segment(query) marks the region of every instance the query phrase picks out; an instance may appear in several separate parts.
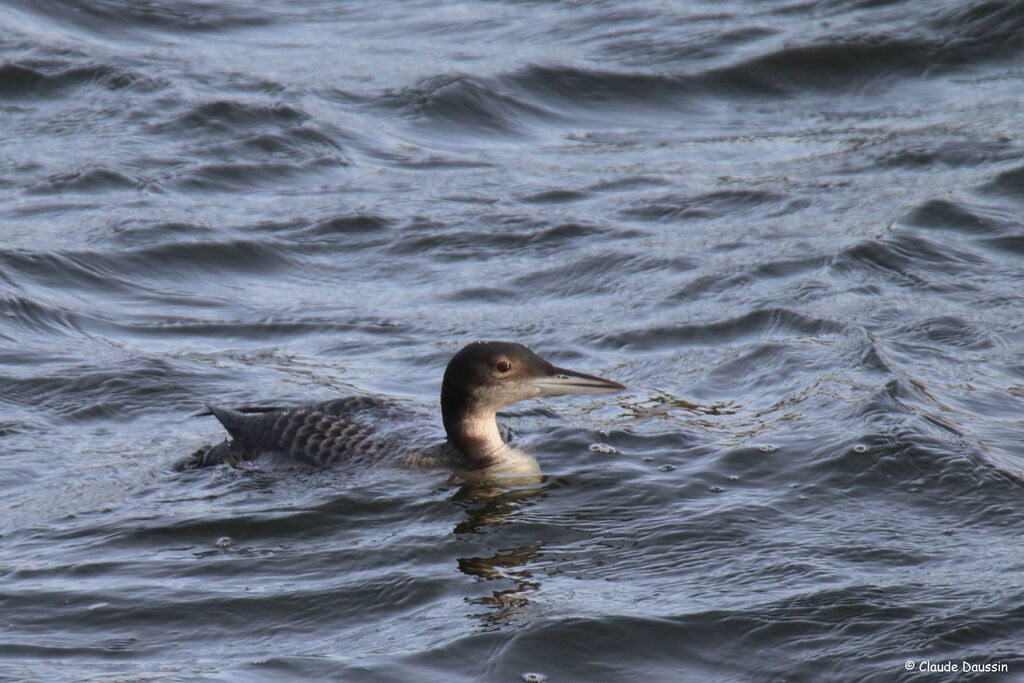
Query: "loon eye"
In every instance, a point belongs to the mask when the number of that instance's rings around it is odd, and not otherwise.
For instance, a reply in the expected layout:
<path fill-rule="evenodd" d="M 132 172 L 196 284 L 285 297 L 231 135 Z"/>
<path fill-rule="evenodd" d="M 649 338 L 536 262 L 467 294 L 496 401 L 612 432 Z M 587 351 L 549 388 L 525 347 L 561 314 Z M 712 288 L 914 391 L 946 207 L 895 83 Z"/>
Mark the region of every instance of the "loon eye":
<path fill-rule="evenodd" d="M 506 373 L 510 371 L 512 366 L 508 360 L 500 360 L 496 363 L 495 367 L 497 371 L 502 373 Z"/>

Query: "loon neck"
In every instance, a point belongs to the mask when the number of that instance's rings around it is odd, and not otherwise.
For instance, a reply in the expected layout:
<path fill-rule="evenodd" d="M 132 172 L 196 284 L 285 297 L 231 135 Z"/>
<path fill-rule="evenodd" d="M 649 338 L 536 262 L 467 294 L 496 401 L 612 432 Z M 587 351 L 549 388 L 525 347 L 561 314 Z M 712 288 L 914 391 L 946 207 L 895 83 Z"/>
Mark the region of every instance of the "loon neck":
<path fill-rule="evenodd" d="M 515 457 L 515 451 L 507 446 L 500 435 L 496 419 L 497 406 L 493 406 L 472 396 L 467 392 L 446 384 L 442 388 L 441 401 L 443 424 L 449 440 L 466 458 L 473 468 L 487 468 L 503 464 L 509 459 Z"/>
<path fill-rule="evenodd" d="M 516 483 L 533 485 L 540 481 L 540 466 L 532 456 L 505 443 L 500 435 L 496 419 L 497 411 L 509 402 L 523 397 L 510 396 L 509 392 L 495 391 L 493 387 L 467 386 L 457 373 L 451 372 L 451 363 L 442 381 L 441 396 L 442 419 L 449 441 L 465 458 L 467 467 L 456 466 L 458 477 L 465 481 Z"/>
<path fill-rule="evenodd" d="M 455 421 L 454 425 L 445 427 L 449 439 L 470 462 L 473 468 L 490 467 L 502 462 L 510 449 L 503 440 L 499 432 L 494 411 L 487 414 L 479 414 L 467 415 Z"/>

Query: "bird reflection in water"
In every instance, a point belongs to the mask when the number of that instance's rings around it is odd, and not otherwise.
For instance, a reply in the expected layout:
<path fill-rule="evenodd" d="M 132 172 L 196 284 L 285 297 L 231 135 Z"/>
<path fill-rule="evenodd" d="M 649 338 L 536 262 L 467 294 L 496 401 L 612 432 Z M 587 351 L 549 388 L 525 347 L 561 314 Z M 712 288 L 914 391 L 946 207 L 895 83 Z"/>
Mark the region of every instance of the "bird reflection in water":
<path fill-rule="evenodd" d="M 461 572 L 480 581 L 509 580 L 513 586 L 491 591 L 490 595 L 465 599 L 469 603 L 488 607 L 489 611 L 471 615 L 481 621 L 484 630 L 495 630 L 512 623 L 530 606 L 530 596 L 540 589 L 541 583 L 528 568 L 541 553 L 544 545 L 539 543 L 509 548 L 500 548 L 487 557 L 464 557 L 458 559 L 458 567 Z M 559 488 L 560 484 L 545 477 L 537 476 L 510 486 L 510 482 L 465 484 L 450 497 L 451 501 L 466 511 L 467 518 L 454 526 L 453 533 L 457 535 L 480 536 L 490 527 L 514 523 L 524 507 L 528 507 L 540 501 L 549 491 Z"/>

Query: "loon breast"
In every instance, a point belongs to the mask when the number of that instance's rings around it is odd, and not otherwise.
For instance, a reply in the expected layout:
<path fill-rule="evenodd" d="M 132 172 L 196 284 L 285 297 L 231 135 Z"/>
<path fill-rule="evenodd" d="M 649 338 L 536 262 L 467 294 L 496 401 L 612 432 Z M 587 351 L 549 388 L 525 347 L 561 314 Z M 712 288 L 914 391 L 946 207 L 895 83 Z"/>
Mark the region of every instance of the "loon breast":
<path fill-rule="evenodd" d="M 316 467 L 329 466 L 343 460 L 352 462 L 380 458 L 399 449 L 399 443 L 384 429 L 377 429 L 367 424 L 376 421 L 381 421 L 396 412 L 396 406 L 388 402 L 367 397 L 347 397 L 293 408 L 253 408 L 233 409 L 207 406 L 209 413 L 217 418 L 232 438 L 198 453 L 193 466 L 202 467 L 224 463 L 237 466 L 264 458 Z"/>

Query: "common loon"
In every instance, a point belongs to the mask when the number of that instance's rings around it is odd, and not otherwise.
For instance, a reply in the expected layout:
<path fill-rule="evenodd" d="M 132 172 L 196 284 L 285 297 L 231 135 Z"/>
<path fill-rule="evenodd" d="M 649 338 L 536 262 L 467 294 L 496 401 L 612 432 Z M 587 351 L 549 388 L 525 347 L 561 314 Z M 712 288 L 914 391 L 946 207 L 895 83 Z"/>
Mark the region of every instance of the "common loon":
<path fill-rule="evenodd" d="M 294 408 L 254 408 L 232 409 L 206 406 L 221 423 L 232 438 L 196 453 L 191 466 L 202 467 L 224 463 L 242 467 L 264 461 L 289 461 L 315 466 L 327 466 L 338 462 L 397 455 L 413 466 L 437 465 L 480 476 L 533 473 L 538 472 L 535 459 L 505 443 L 498 430 L 495 413 L 503 407 L 517 401 L 546 396 L 613 393 L 625 389 L 624 385 L 602 378 L 554 366 L 522 344 L 502 341 L 478 341 L 465 346 L 451 358 L 444 373 L 441 390 L 441 411 L 448 444 L 410 451 L 398 434 L 381 431 L 365 423 L 397 409 L 390 402 L 364 397 L 350 397 Z"/>

